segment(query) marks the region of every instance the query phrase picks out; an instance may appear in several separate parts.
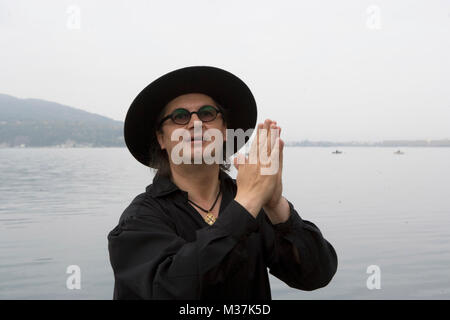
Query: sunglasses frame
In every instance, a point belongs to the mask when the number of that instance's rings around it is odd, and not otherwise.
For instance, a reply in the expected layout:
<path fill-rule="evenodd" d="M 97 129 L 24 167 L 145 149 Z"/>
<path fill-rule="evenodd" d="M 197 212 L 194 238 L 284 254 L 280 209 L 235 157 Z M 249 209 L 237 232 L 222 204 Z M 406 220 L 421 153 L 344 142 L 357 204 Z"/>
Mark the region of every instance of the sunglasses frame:
<path fill-rule="evenodd" d="M 219 113 L 223 113 L 220 109 L 212 105 L 202 105 L 197 111 L 194 111 L 190 112 L 190 111 L 184 108 L 178 108 L 176 109 L 170 114 L 161 119 L 158 125 L 159 129 L 165 121 L 169 119 L 171 119 L 175 124 L 180 125 L 185 125 L 189 123 L 193 114 L 197 114 L 198 117 L 198 113 L 202 108 L 207 107 L 211 107 L 217 112 L 215 117 L 214 118 L 214 119 L 208 121 L 204 121 L 200 119 L 203 122 L 209 122 L 214 121 Z M 176 123 L 174 119 L 175 113 L 175 112 L 180 109 L 182 110 L 186 110 L 189 114 L 189 118 L 187 122 L 183 124 Z"/>

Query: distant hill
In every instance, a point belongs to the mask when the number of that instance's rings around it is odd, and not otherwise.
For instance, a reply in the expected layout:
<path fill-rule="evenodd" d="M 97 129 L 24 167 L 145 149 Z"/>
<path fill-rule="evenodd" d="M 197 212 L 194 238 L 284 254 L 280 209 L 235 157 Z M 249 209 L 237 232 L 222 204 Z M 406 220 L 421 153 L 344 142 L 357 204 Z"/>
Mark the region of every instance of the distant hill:
<path fill-rule="evenodd" d="M 38 147 L 49 146 L 72 147 L 84 146 L 91 147 L 124 147 L 123 128 L 123 122 L 114 120 L 100 115 L 52 102 L 36 99 L 21 99 L 8 95 L 0 94 L 0 147 Z"/>

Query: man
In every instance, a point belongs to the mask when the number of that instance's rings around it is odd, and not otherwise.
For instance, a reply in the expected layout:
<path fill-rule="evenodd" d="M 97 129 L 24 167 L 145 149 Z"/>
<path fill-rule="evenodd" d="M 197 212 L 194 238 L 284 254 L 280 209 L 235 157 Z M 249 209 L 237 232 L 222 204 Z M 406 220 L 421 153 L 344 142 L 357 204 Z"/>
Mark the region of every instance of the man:
<path fill-rule="evenodd" d="M 155 80 L 136 97 L 127 113 L 124 130 L 127 147 L 138 161 L 157 170 L 152 184 L 146 188 L 146 192 L 137 196 L 121 215 L 118 225 L 108 234 L 110 258 L 115 278 L 114 299 L 272 299 L 267 269 L 275 276 L 293 288 L 311 290 L 327 286 L 337 270 L 337 253 L 314 224 L 301 218 L 291 203 L 282 194 L 282 160 L 284 144 L 279 135 L 281 129 L 276 122 L 268 119 L 257 127 L 257 134 L 251 146 L 250 157 L 240 155 L 234 159 L 238 171 L 236 179 L 232 179 L 222 163 L 202 161 L 179 161 L 175 158 L 181 154 L 184 160 L 193 160 L 197 154 L 204 155 L 214 142 L 225 147 L 229 129 L 254 129 L 256 122 L 256 103 L 250 89 L 239 78 L 224 70 L 212 67 L 196 66 L 175 70 Z M 263 169 L 267 166 L 259 155 L 264 153 L 279 165 L 275 173 L 263 174 Z M 225 159 L 231 153 L 236 153 L 248 139 L 237 139 L 232 150 L 225 150 Z M 223 139 L 211 141 L 205 138 L 205 133 L 213 130 L 222 134 Z M 173 138 L 178 129 L 189 133 L 189 139 L 181 141 Z M 202 130 L 200 136 L 197 129 L 200 124 Z M 221 149 L 216 148 L 212 156 Z M 181 145 L 181 153 L 177 148 Z"/>

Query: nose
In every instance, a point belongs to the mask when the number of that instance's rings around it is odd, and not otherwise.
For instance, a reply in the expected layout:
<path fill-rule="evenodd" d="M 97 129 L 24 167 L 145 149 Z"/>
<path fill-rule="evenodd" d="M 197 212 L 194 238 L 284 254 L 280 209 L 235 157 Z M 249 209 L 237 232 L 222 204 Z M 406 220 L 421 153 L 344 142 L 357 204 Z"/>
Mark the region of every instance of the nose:
<path fill-rule="evenodd" d="M 188 126 L 190 128 L 194 126 L 194 122 L 196 121 L 200 121 L 203 126 L 203 123 L 199 118 L 197 114 L 198 113 L 193 113 L 191 116 Z"/>

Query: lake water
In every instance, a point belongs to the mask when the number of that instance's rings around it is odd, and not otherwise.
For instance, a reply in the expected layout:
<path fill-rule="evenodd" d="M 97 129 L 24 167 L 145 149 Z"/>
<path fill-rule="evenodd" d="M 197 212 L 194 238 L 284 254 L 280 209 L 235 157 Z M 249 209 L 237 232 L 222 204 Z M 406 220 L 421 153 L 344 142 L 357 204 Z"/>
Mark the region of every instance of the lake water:
<path fill-rule="evenodd" d="M 285 149 L 284 180 L 284 194 L 294 205 L 302 218 L 314 222 L 337 251 L 339 262 L 338 270 L 332 282 L 325 288 L 309 292 L 293 289 L 271 276 L 272 295 L 274 299 L 450 299 L 450 148 L 402 148 L 404 155 L 394 155 L 395 148 L 342 148 L 343 154 L 332 154 L 333 148 L 306 147 L 298 148 L 290 147 Z M 125 148 L 71 149 L 0 149 L 0 299 L 112 299 L 113 277 L 107 249 L 107 234 L 117 223 L 119 216 L 137 194 L 142 193 L 152 180 L 152 171 L 135 161 Z M 81 289 L 69 290 L 66 286 L 68 265 L 78 265 L 81 269 Z M 380 268 L 380 289 L 369 290 L 366 283 L 371 274 L 367 273 L 367 268 L 374 264 Z"/>

